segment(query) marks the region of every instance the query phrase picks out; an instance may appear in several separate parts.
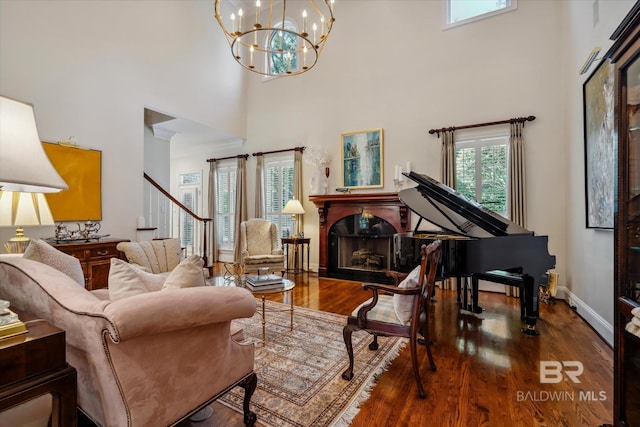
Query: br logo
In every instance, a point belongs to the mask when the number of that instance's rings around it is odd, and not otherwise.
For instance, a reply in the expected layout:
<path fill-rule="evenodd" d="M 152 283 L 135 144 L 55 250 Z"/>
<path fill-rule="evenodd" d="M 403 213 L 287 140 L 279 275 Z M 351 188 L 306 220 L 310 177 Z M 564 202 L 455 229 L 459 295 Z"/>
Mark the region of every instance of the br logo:
<path fill-rule="evenodd" d="M 582 363 L 578 361 L 540 361 L 540 383 L 560 383 L 565 377 L 576 383 L 580 383 L 579 377 L 583 372 L 584 368 Z"/>

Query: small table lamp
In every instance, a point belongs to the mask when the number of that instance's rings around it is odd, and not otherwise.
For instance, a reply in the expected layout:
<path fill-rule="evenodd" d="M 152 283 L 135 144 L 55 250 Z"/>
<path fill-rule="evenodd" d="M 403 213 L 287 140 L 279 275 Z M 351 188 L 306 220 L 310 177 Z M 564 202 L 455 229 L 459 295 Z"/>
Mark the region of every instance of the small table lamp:
<path fill-rule="evenodd" d="M 304 214 L 305 212 L 299 200 L 295 199 L 292 199 L 287 202 L 282 212 L 288 214 L 292 214 L 292 220 L 295 224 L 295 228 L 296 232 L 294 237 L 297 237 L 299 233 L 297 221 L 297 215 Z"/>

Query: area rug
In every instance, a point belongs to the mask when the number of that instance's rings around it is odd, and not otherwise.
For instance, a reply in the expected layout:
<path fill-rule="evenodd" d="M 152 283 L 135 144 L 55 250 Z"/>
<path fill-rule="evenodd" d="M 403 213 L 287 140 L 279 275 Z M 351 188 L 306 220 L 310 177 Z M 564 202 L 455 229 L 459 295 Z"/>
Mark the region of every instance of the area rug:
<path fill-rule="evenodd" d="M 376 352 L 367 349 L 372 337 L 364 332 L 355 332 L 353 336 L 354 358 L 354 378 L 349 382 L 340 376 L 349 364 L 342 333 L 346 320 L 345 316 L 298 307 L 294 309 L 293 331 L 290 331 L 289 305 L 267 301 L 266 316 L 266 346 L 262 347 L 262 326 L 259 312 L 253 318 L 240 320 L 245 330 L 245 335 L 256 343 L 255 368 L 258 379 L 258 385 L 251 402 L 251 408 L 257 415 L 259 424 L 272 427 L 281 426 L 348 426 L 375 385 L 375 380 L 398 354 L 408 340 L 401 338 L 379 338 L 379 348 Z M 244 393 L 243 389 L 237 387 L 217 401 L 241 413 Z"/>

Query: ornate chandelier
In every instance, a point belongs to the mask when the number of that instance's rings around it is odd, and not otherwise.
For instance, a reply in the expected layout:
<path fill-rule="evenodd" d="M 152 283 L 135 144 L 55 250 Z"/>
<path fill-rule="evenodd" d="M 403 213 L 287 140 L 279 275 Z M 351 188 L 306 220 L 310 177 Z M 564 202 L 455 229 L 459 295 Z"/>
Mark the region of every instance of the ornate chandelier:
<path fill-rule="evenodd" d="M 333 14 L 334 0 L 312 0 L 287 2 L 287 0 L 215 0 L 215 15 L 230 45 L 232 54 L 238 63 L 249 70 L 267 76 L 284 76 L 301 74 L 312 68 L 316 63 L 332 28 L 335 19 Z"/>

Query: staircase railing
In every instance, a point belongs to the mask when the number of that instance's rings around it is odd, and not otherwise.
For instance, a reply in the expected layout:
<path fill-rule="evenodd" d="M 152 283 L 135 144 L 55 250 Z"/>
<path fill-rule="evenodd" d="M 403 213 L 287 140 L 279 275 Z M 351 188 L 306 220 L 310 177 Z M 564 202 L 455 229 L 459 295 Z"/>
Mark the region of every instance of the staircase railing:
<path fill-rule="evenodd" d="M 203 224 L 202 241 L 202 258 L 206 267 L 209 267 L 207 252 L 207 236 L 208 234 L 207 229 L 208 223 L 212 220 L 209 218 L 204 218 L 199 216 L 174 197 L 159 184 L 148 175 L 143 172 L 144 179 L 168 199 L 169 201 L 175 205 L 186 214 Z"/>

